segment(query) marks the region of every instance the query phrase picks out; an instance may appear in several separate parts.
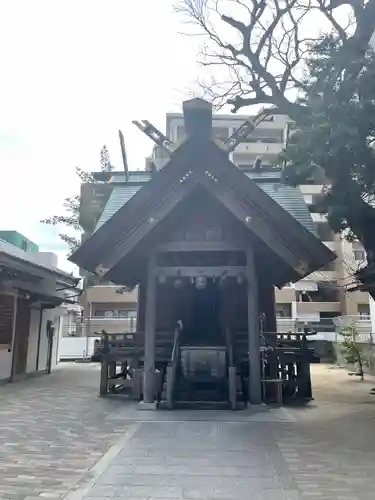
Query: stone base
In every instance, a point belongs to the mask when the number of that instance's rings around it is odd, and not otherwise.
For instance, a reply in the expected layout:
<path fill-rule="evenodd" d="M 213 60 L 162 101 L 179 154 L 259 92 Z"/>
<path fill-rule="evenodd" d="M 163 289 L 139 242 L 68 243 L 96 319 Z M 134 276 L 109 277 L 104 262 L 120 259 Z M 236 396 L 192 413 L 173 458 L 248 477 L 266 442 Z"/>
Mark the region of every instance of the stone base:
<path fill-rule="evenodd" d="M 155 410 L 159 407 L 158 406 L 157 402 L 148 403 L 143 401 L 142 401 L 138 403 L 138 410 L 143 411 L 148 411 Z"/>

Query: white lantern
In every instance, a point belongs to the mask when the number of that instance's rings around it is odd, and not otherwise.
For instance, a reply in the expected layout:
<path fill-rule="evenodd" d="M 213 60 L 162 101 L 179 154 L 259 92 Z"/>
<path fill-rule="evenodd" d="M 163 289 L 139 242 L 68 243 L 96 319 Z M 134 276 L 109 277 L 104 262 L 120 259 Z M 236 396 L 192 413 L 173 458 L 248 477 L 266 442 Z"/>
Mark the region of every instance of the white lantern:
<path fill-rule="evenodd" d="M 195 285 L 196 289 L 201 290 L 207 287 L 207 281 L 206 277 L 202 276 L 198 276 L 195 281 Z"/>

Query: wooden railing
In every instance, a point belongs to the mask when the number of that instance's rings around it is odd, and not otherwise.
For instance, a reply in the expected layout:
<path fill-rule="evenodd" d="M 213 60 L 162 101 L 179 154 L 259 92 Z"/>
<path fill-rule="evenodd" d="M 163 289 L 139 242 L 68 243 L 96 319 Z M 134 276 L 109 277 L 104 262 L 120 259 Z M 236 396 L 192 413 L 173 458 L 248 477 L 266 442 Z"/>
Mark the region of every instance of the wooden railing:
<path fill-rule="evenodd" d="M 235 410 L 237 406 L 236 395 L 237 395 L 236 378 L 236 368 L 234 360 L 234 356 L 233 339 L 232 333 L 229 328 L 226 331 L 226 342 L 228 370 L 228 380 L 229 400 L 231 409 Z"/>
<path fill-rule="evenodd" d="M 174 405 L 174 395 L 177 375 L 177 371 L 180 359 L 180 345 L 181 325 L 176 325 L 174 332 L 174 340 L 172 352 L 171 360 L 167 367 L 166 377 L 167 385 L 167 407 L 172 409 Z"/>

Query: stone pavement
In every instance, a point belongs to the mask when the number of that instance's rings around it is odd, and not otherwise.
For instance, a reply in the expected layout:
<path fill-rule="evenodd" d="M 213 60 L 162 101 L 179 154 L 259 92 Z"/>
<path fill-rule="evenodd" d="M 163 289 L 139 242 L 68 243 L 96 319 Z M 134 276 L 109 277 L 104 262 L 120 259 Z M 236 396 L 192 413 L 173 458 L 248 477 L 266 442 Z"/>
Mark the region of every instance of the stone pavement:
<path fill-rule="evenodd" d="M 84 474 L 101 458 L 123 433 L 130 424 L 126 422 L 105 421 L 110 412 L 123 404 L 119 401 L 99 399 L 98 392 L 99 368 L 94 365 L 73 364 L 61 365 L 52 375 L 34 378 L 22 382 L 0 386 L 0 499 L 15 500 L 51 498 L 58 498 L 74 487 Z"/>
<path fill-rule="evenodd" d="M 375 494 L 375 397 L 368 395 L 369 388 L 375 386 L 374 379 L 364 383 L 350 377 L 342 370 L 319 366 L 313 367 L 316 400 L 306 408 L 274 409 L 257 408 L 246 412 L 175 411 L 155 412 L 138 411 L 133 405 L 112 399 L 97 398 L 98 368 L 91 365 L 68 365 L 50 376 L 0 388 L 0 499 L 31 500 L 62 497 L 67 500 L 96 500 L 108 498 L 137 499 L 183 499 L 328 500 L 374 500 Z"/>

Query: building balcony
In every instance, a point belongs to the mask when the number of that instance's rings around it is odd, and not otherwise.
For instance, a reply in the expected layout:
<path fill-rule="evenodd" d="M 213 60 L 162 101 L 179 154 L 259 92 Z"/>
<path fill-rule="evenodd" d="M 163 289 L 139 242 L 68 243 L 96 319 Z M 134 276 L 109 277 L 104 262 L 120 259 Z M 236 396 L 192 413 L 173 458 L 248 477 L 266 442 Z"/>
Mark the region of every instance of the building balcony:
<path fill-rule="evenodd" d="M 326 319 L 309 320 L 305 321 L 301 318 L 293 319 L 295 318 L 277 318 L 276 320 L 277 328 L 277 332 L 282 333 L 296 332 L 303 331 L 306 326 L 310 330 L 314 330 L 318 333 L 327 333 L 332 332 L 336 329 L 333 319 L 325 318 Z"/>
<path fill-rule="evenodd" d="M 369 295 L 367 292 L 359 291 L 353 291 L 355 292 L 350 292 L 350 296 L 349 294 L 350 299 L 353 303 L 360 304 L 368 304 L 369 302 Z"/>
<path fill-rule="evenodd" d="M 307 184 L 303 184 L 299 186 L 299 187 L 303 195 L 311 195 L 318 194 L 322 193 L 323 186 L 321 185 Z"/>
<path fill-rule="evenodd" d="M 316 314 L 322 312 L 337 312 L 337 315 L 339 315 L 341 310 L 341 306 L 340 302 L 318 302 L 310 301 L 308 302 L 298 302 L 296 305 L 297 317 L 302 317 L 306 315 Z"/>
<path fill-rule="evenodd" d="M 284 146 L 281 142 L 263 142 L 259 141 L 259 142 L 244 143 L 240 143 L 237 147 L 234 154 L 234 159 L 235 163 L 239 163 L 236 158 L 238 155 L 245 157 L 247 154 L 252 155 L 266 156 L 268 155 L 277 156 L 281 151 Z"/>
<path fill-rule="evenodd" d="M 101 285 L 89 287 L 85 290 L 85 295 L 84 299 L 89 303 L 98 303 L 102 304 L 109 303 L 136 303 L 138 299 L 138 289 L 136 288 L 130 292 L 124 291 L 121 286 L 107 285 L 109 286 Z"/>
<path fill-rule="evenodd" d="M 283 318 L 279 317 L 277 319 L 277 330 L 279 333 L 283 333 L 296 332 L 297 330 L 296 322 L 293 318 L 281 317 Z"/>
<path fill-rule="evenodd" d="M 335 281 L 338 279 L 338 275 L 337 271 L 336 271 L 319 270 L 312 273 L 304 279 L 308 280 L 306 281 L 311 281 L 320 282 L 324 281 L 328 282 Z M 303 283 L 303 280 L 301 280 L 300 283 Z"/>
<path fill-rule="evenodd" d="M 315 292 L 318 290 L 318 286 L 316 282 L 308 279 L 302 279 L 294 284 L 294 288 L 298 293 L 298 291 Z"/>
<path fill-rule="evenodd" d="M 355 328 L 359 336 L 359 340 L 365 341 L 369 341 L 369 335 L 374 333 L 370 315 L 347 315 L 338 317 L 334 320 L 337 330 L 342 330 L 340 329 L 351 327 Z"/>
<path fill-rule="evenodd" d="M 290 303 L 296 300 L 296 292 L 294 288 L 288 287 L 284 287 L 282 290 L 275 288 L 275 295 L 276 303 Z"/>
<path fill-rule="evenodd" d="M 312 212 L 311 215 L 313 222 L 317 223 L 320 222 L 327 222 L 327 219 L 325 215 L 320 213 Z"/>
<path fill-rule="evenodd" d="M 136 317 L 124 318 L 116 318 L 96 317 L 92 316 L 84 319 L 82 323 L 77 324 L 73 327 L 70 325 L 63 328 L 62 336 L 66 337 L 70 336 L 85 337 L 100 337 L 103 331 L 109 335 L 128 334 L 136 332 Z"/>

